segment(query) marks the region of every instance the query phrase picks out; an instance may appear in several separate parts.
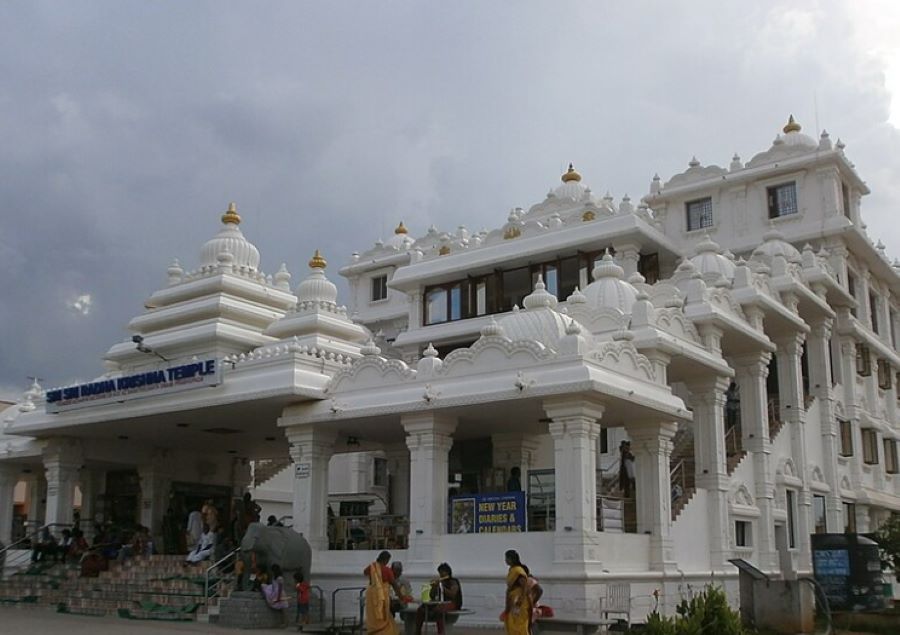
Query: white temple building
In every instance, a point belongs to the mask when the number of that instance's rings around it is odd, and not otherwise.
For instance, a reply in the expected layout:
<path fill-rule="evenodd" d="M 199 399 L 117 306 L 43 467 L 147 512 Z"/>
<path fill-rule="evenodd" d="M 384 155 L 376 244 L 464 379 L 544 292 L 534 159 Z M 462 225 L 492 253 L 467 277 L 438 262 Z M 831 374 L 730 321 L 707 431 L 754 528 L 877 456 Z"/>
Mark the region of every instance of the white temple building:
<path fill-rule="evenodd" d="M 317 251 L 297 286 L 284 265 L 271 276 L 260 271 L 260 252 L 242 235 L 237 209 L 231 206 L 192 270 L 172 261 L 165 284 L 127 326 L 134 336 L 109 348 L 104 375 L 85 385 L 46 389 L 35 383 L 0 417 L 0 540 L 7 543 L 23 523 L 69 525 L 77 507 L 81 521 L 142 522 L 158 537 L 167 507 L 183 512 L 212 497 L 224 514 L 248 487 L 269 513 L 289 521 L 315 547 L 313 578 L 325 589 L 362 584 L 361 569 L 381 548 L 389 548 L 415 583 L 432 578 L 436 563 L 451 562 L 478 621 L 494 623 L 503 606 L 503 551 L 516 548 L 544 585 L 546 603 L 567 614 L 595 615 L 606 584 L 631 582 L 636 617 L 650 608 L 655 589 L 664 608 L 712 580 L 736 593 L 737 570 L 727 560 L 741 556 L 766 572 L 793 575 L 811 572 L 811 533 L 870 532 L 900 506 L 897 336 L 900 278 L 881 243 L 873 244 L 861 216 L 860 201 L 869 191 L 843 150 L 825 131 L 814 140 L 792 118 L 768 148 L 744 163 L 736 154 L 726 168 L 691 160 L 686 170 L 665 180 L 655 175 L 641 201 L 597 196 L 572 166 L 541 203 L 513 210 L 491 231 L 396 228 L 394 236 L 356 254 L 339 270 L 351 289 L 345 309 Z M 633 458 L 634 485 L 620 481 L 620 443 L 628 440 Z M 519 467 L 521 495 L 508 480 Z"/>

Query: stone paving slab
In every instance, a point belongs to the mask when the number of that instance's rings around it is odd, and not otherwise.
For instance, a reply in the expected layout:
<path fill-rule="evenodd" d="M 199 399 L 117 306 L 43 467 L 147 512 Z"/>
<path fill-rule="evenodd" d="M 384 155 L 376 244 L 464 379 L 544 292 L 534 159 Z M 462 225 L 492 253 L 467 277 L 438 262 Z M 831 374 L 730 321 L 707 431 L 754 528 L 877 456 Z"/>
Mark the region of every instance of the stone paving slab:
<path fill-rule="evenodd" d="M 43 635 L 102 635 L 109 634 L 162 635 L 174 633 L 205 633 L 217 635 L 236 635 L 242 633 L 260 633 L 271 632 L 292 633 L 296 632 L 295 628 L 283 629 L 256 629 L 248 631 L 195 622 L 178 622 L 172 623 L 153 621 L 140 621 L 109 617 L 95 617 L 60 614 L 54 611 L 35 607 L 21 608 L 0 607 L 0 633 L 31 633 Z M 500 635 L 503 631 L 498 628 L 478 628 L 456 627 L 453 631 L 455 635 Z M 402 625 L 398 623 L 398 631 L 402 633 Z"/>

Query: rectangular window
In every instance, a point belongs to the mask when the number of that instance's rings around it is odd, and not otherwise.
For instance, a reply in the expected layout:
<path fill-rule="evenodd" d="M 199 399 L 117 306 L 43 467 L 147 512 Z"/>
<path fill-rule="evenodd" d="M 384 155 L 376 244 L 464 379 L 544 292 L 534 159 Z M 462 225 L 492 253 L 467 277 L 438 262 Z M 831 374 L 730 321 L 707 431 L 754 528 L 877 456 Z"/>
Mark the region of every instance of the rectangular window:
<path fill-rule="evenodd" d="M 453 321 L 462 319 L 463 314 L 463 305 L 462 284 L 455 284 L 448 289 L 449 295 L 449 320 Z"/>
<path fill-rule="evenodd" d="M 600 433 L 600 452 L 604 454 L 608 453 L 609 449 L 608 444 L 608 428 L 602 427 Z"/>
<path fill-rule="evenodd" d="M 850 195 L 850 191 L 846 183 L 841 184 L 842 193 L 843 213 L 847 218 L 851 218 Z"/>
<path fill-rule="evenodd" d="M 835 372 L 836 368 L 834 362 L 835 349 L 838 345 L 833 338 L 828 342 L 828 365 L 831 381 L 832 386 L 835 386 L 837 383 L 837 376 Z"/>
<path fill-rule="evenodd" d="M 885 463 L 885 471 L 890 474 L 894 474 L 898 473 L 898 464 L 897 441 L 894 439 L 884 439 L 883 443 L 884 447 Z"/>
<path fill-rule="evenodd" d="M 798 209 L 796 189 L 796 184 L 791 182 L 774 186 L 767 188 L 768 208 L 769 218 L 776 218 L 797 213 Z"/>
<path fill-rule="evenodd" d="M 896 327 L 896 315 L 894 311 L 890 309 L 889 314 L 889 325 L 890 329 L 891 343 L 892 347 L 897 348 Z"/>
<path fill-rule="evenodd" d="M 515 269 L 509 270 L 502 272 L 502 300 L 500 310 L 505 311 L 512 310 L 513 306 L 517 305 L 521 308 L 523 298 L 533 291 L 531 274 L 528 266 Z"/>
<path fill-rule="evenodd" d="M 866 377 L 871 376 L 871 359 L 868 347 L 860 343 L 856 343 L 856 370 L 859 375 Z"/>
<path fill-rule="evenodd" d="M 878 463 L 878 451 L 877 434 L 874 429 L 866 428 L 861 430 L 862 436 L 862 440 L 863 460 L 865 464 L 873 465 Z"/>
<path fill-rule="evenodd" d="M 373 485 L 377 487 L 386 487 L 388 483 L 388 479 L 387 460 L 383 458 L 374 458 L 373 465 Z"/>
<path fill-rule="evenodd" d="M 447 322 L 447 309 L 448 305 L 447 290 L 443 288 L 434 288 L 425 292 L 425 325 Z"/>
<path fill-rule="evenodd" d="M 752 547 L 752 533 L 751 522 L 738 520 L 735 523 L 735 546 L 744 548 L 748 547 Z"/>
<path fill-rule="evenodd" d="M 795 500 L 796 496 L 794 491 L 787 489 L 786 494 L 787 530 L 788 536 L 788 546 L 792 549 L 796 547 L 796 537 L 795 516 L 796 512 L 795 507 Z"/>
<path fill-rule="evenodd" d="M 844 515 L 844 522 L 845 526 L 844 529 L 845 533 L 856 533 L 856 520 L 855 503 L 843 503 Z"/>
<path fill-rule="evenodd" d="M 884 359 L 877 359 L 877 371 L 879 388 L 883 390 L 888 390 L 892 388 L 892 382 L 893 378 L 890 363 Z"/>
<path fill-rule="evenodd" d="M 559 263 L 559 293 L 558 298 L 563 301 L 572 294 L 576 286 L 580 285 L 579 269 L 580 271 L 580 260 L 578 256 L 574 256 L 561 259 Z"/>
<path fill-rule="evenodd" d="M 652 253 L 650 254 L 641 254 L 638 263 L 638 272 L 644 277 L 647 284 L 654 284 L 660 280 L 660 270 L 658 253 Z"/>
<path fill-rule="evenodd" d="M 387 298 L 387 278 L 386 274 L 381 276 L 373 277 L 371 281 L 371 299 L 373 302 L 383 300 Z"/>
<path fill-rule="evenodd" d="M 712 227 L 713 223 L 712 201 L 710 197 L 705 198 L 692 201 L 685 203 L 687 219 L 687 230 L 692 231 Z"/>
<path fill-rule="evenodd" d="M 856 278 L 854 274 L 848 269 L 847 284 L 847 288 L 848 294 L 852 296 L 855 301 L 857 299 L 856 294 Z M 852 306 L 851 310 L 851 314 L 855 317 L 857 317 L 857 308 Z"/>
<path fill-rule="evenodd" d="M 879 334 L 879 315 L 878 311 L 879 305 L 878 295 L 870 291 L 869 296 L 869 308 L 871 328 L 874 333 Z"/>
<path fill-rule="evenodd" d="M 852 428 L 851 422 L 848 420 L 838 420 L 840 436 L 840 452 L 841 456 L 848 457 L 853 455 Z"/>
<path fill-rule="evenodd" d="M 818 534 L 827 533 L 826 518 L 826 504 L 825 497 L 820 495 L 813 495 L 813 515 L 814 533 Z"/>

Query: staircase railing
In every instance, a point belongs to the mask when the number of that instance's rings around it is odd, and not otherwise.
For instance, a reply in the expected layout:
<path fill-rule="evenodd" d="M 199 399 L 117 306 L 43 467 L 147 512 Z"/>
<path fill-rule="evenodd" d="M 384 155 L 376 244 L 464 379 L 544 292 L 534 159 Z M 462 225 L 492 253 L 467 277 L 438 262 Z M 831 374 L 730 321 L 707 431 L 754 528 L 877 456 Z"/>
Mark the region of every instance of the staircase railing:
<path fill-rule="evenodd" d="M 0 577 L 2 577 L 5 569 L 9 568 L 16 569 L 27 563 L 30 559 L 35 545 L 40 535 L 44 530 L 55 529 L 68 529 L 72 528 L 72 524 L 62 523 L 51 523 L 40 525 L 20 538 L 14 541 L 0 550 Z M 15 551 L 23 551 L 10 559 L 10 554 Z"/>
<path fill-rule="evenodd" d="M 234 562 L 240 552 L 240 548 L 236 548 L 205 569 L 204 576 L 204 603 L 208 605 L 211 597 L 219 597 L 222 588 L 223 580 L 221 575 L 214 579 L 211 579 L 211 573 L 217 569 L 222 569 L 230 563 Z"/>
<path fill-rule="evenodd" d="M 742 436 L 740 423 L 728 428 L 725 433 L 725 446 L 726 456 L 730 456 L 738 454 L 742 451 Z"/>

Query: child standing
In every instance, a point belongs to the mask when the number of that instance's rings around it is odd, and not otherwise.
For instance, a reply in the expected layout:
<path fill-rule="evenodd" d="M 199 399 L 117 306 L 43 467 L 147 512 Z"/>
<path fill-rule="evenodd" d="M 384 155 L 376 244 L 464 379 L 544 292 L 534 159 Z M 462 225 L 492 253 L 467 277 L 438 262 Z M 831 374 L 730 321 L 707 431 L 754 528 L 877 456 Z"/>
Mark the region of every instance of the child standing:
<path fill-rule="evenodd" d="M 309 624 L 309 609 L 310 587 L 309 582 L 304 580 L 303 574 L 300 570 L 294 573 L 295 587 L 297 594 L 297 621 L 298 625 L 305 624 Z"/>

